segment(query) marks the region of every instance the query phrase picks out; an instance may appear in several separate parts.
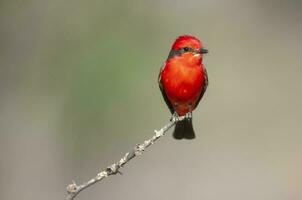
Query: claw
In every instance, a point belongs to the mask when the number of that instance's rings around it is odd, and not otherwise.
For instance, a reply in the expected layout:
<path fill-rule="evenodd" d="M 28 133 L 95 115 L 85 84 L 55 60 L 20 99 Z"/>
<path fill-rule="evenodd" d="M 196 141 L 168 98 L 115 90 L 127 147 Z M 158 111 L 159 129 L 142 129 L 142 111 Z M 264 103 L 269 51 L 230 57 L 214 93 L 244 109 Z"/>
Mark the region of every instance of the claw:
<path fill-rule="evenodd" d="M 178 116 L 177 112 L 174 112 L 170 119 L 170 121 L 179 121 L 179 114 Z"/>
<path fill-rule="evenodd" d="M 192 112 L 190 112 L 186 113 L 186 117 L 185 115 L 186 119 L 190 119 L 188 120 L 192 119 Z"/>

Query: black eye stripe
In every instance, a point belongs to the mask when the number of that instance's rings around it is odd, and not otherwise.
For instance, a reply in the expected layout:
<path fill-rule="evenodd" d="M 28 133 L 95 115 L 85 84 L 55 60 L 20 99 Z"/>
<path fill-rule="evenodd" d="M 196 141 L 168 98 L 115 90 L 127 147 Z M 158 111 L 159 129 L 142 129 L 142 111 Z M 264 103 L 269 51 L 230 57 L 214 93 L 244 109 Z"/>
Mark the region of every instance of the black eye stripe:
<path fill-rule="evenodd" d="M 168 59 L 173 57 L 175 56 L 179 56 L 184 53 L 190 52 L 194 52 L 194 49 L 193 49 L 189 47 L 184 47 L 178 50 L 174 50 L 172 49 L 169 54 Z"/>
<path fill-rule="evenodd" d="M 178 51 L 181 51 L 181 53 L 190 52 L 194 52 L 194 49 L 189 47 L 184 47 Z"/>
<path fill-rule="evenodd" d="M 182 49 L 186 52 L 187 52 L 191 49 L 189 47 L 185 47 Z"/>

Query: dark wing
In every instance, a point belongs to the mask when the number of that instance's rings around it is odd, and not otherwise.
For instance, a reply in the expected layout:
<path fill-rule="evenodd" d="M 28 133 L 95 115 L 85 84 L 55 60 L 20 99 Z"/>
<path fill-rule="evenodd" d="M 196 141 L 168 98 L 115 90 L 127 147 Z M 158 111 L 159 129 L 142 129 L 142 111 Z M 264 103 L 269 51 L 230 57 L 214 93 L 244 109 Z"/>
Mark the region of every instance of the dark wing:
<path fill-rule="evenodd" d="M 161 78 L 161 74 L 164 68 L 164 67 L 165 66 L 161 67 L 158 78 L 158 81 L 159 87 L 161 91 L 163 97 L 172 115 L 174 113 L 174 109 L 173 106 L 169 100 L 164 90 L 164 89 Z"/>
<path fill-rule="evenodd" d="M 208 78 L 206 69 L 204 69 L 205 71 L 204 77 L 205 79 L 205 84 L 201 93 L 197 101 L 196 102 L 195 109 L 197 107 L 206 90 L 208 85 Z"/>

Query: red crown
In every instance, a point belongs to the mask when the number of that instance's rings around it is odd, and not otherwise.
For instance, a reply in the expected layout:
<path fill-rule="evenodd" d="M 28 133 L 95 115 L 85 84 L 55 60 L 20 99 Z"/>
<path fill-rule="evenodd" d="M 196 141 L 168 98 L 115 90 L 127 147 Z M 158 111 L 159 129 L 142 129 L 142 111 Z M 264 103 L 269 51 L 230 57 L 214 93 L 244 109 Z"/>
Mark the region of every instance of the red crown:
<path fill-rule="evenodd" d="M 182 35 L 177 38 L 172 46 L 172 49 L 177 50 L 178 50 L 184 47 L 189 47 L 194 49 L 198 49 L 202 48 L 202 45 L 199 39 L 193 36 L 187 35 Z"/>

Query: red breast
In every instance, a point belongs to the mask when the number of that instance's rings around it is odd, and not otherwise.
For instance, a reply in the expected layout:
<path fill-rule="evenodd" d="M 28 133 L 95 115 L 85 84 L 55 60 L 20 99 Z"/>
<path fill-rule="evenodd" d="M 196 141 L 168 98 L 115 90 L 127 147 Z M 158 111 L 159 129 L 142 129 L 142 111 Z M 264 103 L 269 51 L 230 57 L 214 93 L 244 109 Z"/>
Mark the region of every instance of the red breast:
<path fill-rule="evenodd" d="M 162 72 L 162 81 L 164 89 L 168 98 L 179 115 L 183 115 L 188 112 L 193 110 L 198 99 L 205 84 L 205 75 L 204 67 L 199 60 L 202 59 L 197 57 L 193 57 L 189 55 L 184 56 L 172 58 L 167 61 L 165 66 Z"/>

